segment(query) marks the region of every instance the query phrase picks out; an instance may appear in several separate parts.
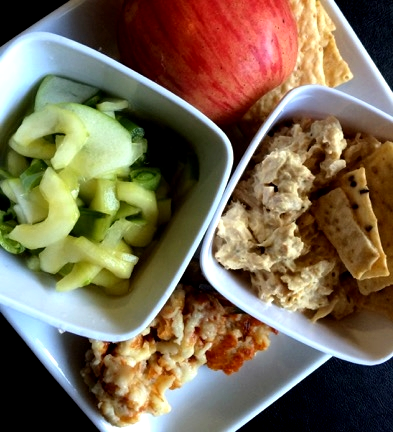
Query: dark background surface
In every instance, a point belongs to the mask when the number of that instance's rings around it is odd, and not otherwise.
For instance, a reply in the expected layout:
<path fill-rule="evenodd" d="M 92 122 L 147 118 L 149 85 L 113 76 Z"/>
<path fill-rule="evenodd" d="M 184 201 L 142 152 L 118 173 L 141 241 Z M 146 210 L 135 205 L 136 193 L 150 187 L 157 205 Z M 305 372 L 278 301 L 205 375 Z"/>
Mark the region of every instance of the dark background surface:
<path fill-rule="evenodd" d="M 265 431 L 340 432 L 393 432 L 393 359 L 383 364 L 375 366 L 358 366 L 332 358 L 241 429 L 242 432 L 257 429 Z M 1 315 L 0 322 L 2 345 L 0 367 L 2 377 L 1 382 L 2 404 L 1 412 L 4 431 L 22 431 L 35 428 L 43 432 L 56 430 L 60 427 L 71 430 L 76 427 L 85 432 L 96 430 L 90 421 L 37 359 L 5 319 Z M 391 88 L 393 88 L 393 0 L 335 0 Z M 8 40 L 65 2 L 60 0 L 52 0 L 49 4 L 23 0 L 18 2 L 7 3 L 7 9 L 3 4 L 2 23 L 0 30 L 0 46 Z"/>

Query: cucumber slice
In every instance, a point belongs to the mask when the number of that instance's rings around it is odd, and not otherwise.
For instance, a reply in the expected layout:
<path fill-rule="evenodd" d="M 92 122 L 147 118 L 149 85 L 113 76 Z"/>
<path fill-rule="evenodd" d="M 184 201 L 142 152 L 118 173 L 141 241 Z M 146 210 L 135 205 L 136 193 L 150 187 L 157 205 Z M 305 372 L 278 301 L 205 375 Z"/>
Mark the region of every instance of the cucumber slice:
<path fill-rule="evenodd" d="M 120 203 L 116 195 L 116 180 L 106 179 L 99 178 L 96 182 L 95 194 L 90 204 L 90 208 L 92 209 L 111 216 L 114 216 L 120 207 Z"/>
<path fill-rule="evenodd" d="M 114 98 L 106 98 L 96 104 L 96 108 L 100 111 L 105 113 L 110 112 L 120 111 L 128 108 L 129 107 L 129 103 L 126 99 Z"/>
<path fill-rule="evenodd" d="M 156 225 L 158 217 L 158 211 L 156 195 L 153 191 L 146 189 L 138 184 L 133 182 L 117 181 L 117 196 L 120 201 L 123 201 L 130 205 L 137 207 L 141 209 L 143 218 L 150 222 L 152 225 Z"/>
<path fill-rule="evenodd" d="M 96 265 L 89 262 L 80 261 L 74 264 L 71 271 L 60 279 L 56 284 L 56 290 L 59 292 L 64 292 L 73 290 L 82 287 L 86 286 L 92 283 L 92 281 L 102 269 L 101 267 Z"/>
<path fill-rule="evenodd" d="M 95 109 L 81 104 L 71 103 L 59 104 L 59 106 L 76 114 L 83 122 L 87 130 L 89 135 L 85 144 L 71 162 L 69 166 L 76 172 L 86 181 L 92 178 L 96 178 L 106 176 L 109 174 L 115 174 L 129 166 L 142 155 L 142 151 L 140 147 L 132 143 L 130 134 L 118 121 Z"/>
<path fill-rule="evenodd" d="M 100 241 L 104 238 L 107 231 L 112 221 L 112 217 L 107 214 L 94 210 L 83 207 L 79 209 L 80 213 L 79 218 L 71 232 L 72 236 L 84 236 L 91 240 L 96 241 Z"/>
<path fill-rule="evenodd" d="M 55 104 L 65 102 L 84 103 L 101 91 L 98 88 L 66 78 L 54 75 L 47 75 L 42 81 L 36 93 L 34 109 L 35 111 L 40 110 L 47 104 Z"/>
<path fill-rule="evenodd" d="M 92 283 L 105 288 L 105 293 L 108 295 L 119 296 L 124 295 L 128 293 L 130 287 L 130 283 L 129 279 L 122 279 L 117 277 L 110 272 L 106 269 L 103 269 L 93 278 Z"/>
<path fill-rule="evenodd" d="M 11 176 L 15 177 L 19 177 L 23 171 L 24 171 L 28 168 L 30 164 L 29 159 L 22 155 L 17 152 L 11 148 L 9 148 L 6 157 L 6 168 Z"/>
<path fill-rule="evenodd" d="M 156 230 L 156 226 L 148 222 L 144 219 L 140 218 L 141 219 L 126 220 L 127 223 L 125 232 L 123 237 L 125 242 L 129 245 L 133 247 L 147 247 L 152 241 L 154 237 Z"/>
<path fill-rule="evenodd" d="M 44 247 L 61 239 L 68 235 L 74 226 L 79 216 L 79 211 L 75 201 L 69 189 L 60 177 L 52 168 L 48 167 L 45 172 L 39 187 L 43 196 L 48 203 L 48 213 L 47 218 L 40 222 L 33 224 L 23 224 L 17 225 L 9 235 L 11 239 L 17 241 L 29 249 L 36 249 Z"/>
<path fill-rule="evenodd" d="M 34 188 L 27 192 L 19 178 L 11 178 L 4 180 L 1 184 L 1 190 L 14 204 L 13 209 L 15 212 L 19 223 L 33 224 L 44 220 L 48 214 L 48 203 L 43 197 L 39 188 L 39 187 Z"/>
<path fill-rule="evenodd" d="M 118 210 L 115 216 L 115 219 L 119 219 L 124 218 L 124 219 L 129 218 L 140 216 L 142 212 L 140 208 L 126 203 L 125 202 L 121 202 Z"/>
<path fill-rule="evenodd" d="M 10 147 L 23 156 L 45 160 L 49 159 L 56 170 L 66 167 L 87 141 L 88 135 L 88 131 L 78 115 L 69 110 L 63 109 L 56 105 L 46 105 L 44 109 L 33 113 L 23 119 L 22 123 L 9 141 Z M 54 134 L 65 134 L 63 135 L 57 135 L 57 142 L 52 142 L 46 138 Z"/>

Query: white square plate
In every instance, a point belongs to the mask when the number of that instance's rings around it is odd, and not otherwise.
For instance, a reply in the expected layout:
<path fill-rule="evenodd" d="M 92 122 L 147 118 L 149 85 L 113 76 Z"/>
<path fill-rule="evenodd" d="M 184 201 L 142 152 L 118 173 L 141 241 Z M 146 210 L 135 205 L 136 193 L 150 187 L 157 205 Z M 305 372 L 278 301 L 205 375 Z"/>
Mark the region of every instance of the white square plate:
<path fill-rule="evenodd" d="M 202 367 L 196 378 L 182 388 L 168 394 L 172 412 L 159 418 L 148 417 L 139 424 L 127 427 L 123 431 L 180 432 L 198 432 L 202 430 L 218 432 L 234 432 L 271 404 L 331 357 L 326 355 L 282 334 L 272 338 L 270 348 L 245 365 L 238 373 L 229 377 Z M 82 363 L 87 344 L 85 339 L 68 334 L 62 335 L 54 328 L 3 306 L 2 310 L 5 316 L 52 374 L 101 432 L 119 431 L 104 421 L 92 401 L 77 369 Z M 116 17 L 122 0 L 72 0 L 33 26 L 27 31 L 42 30 L 62 34 L 117 58 L 118 54 L 114 38 L 116 27 Z M 340 88 L 346 92 L 373 104 L 393 115 L 393 95 L 373 62 L 333 0 L 321 0 L 337 26 L 335 34 L 339 48 L 355 74 L 354 79 Z M 69 363 L 67 355 L 72 349 L 74 362 Z"/>

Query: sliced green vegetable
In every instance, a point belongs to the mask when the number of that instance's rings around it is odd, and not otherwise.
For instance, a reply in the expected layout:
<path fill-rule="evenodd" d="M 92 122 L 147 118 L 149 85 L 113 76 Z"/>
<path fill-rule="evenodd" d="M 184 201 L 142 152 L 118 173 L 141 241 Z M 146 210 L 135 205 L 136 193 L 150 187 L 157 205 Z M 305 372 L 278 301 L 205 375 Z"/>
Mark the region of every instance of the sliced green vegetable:
<path fill-rule="evenodd" d="M 16 177 L 20 176 L 20 174 L 28 168 L 30 164 L 30 160 L 24 156 L 9 148 L 6 157 L 6 169 L 12 177 Z"/>
<path fill-rule="evenodd" d="M 198 177 L 198 163 L 188 156 L 188 150 L 174 142 L 173 137 L 151 125 L 150 133 L 156 133 L 156 146 L 148 146 L 144 127 L 135 122 L 128 111 L 128 100 L 113 98 L 94 87 L 50 74 L 41 83 L 35 99 L 35 111 L 24 118 L 20 126 L 10 140 L 4 168 L 0 170 L 0 204 L 8 211 L 0 213 L 0 246 L 12 253 L 26 252 L 29 268 L 55 274 L 60 278 L 55 286 L 58 291 L 67 291 L 91 284 L 102 286 L 109 295 L 122 295 L 129 291 L 129 278 L 140 256 L 156 235 L 158 227 L 168 222 L 172 214 L 173 197 L 182 196 Z"/>
<path fill-rule="evenodd" d="M 116 192 L 117 184 L 116 180 L 102 178 L 96 180 L 94 196 L 93 197 L 90 204 L 90 208 L 92 209 L 108 215 L 114 216 L 120 207 L 120 203 L 117 197 Z"/>
<path fill-rule="evenodd" d="M 145 133 L 144 128 L 141 127 L 134 122 L 132 120 L 125 116 L 119 115 L 116 119 L 130 132 L 132 140 L 133 140 L 138 137 L 143 138 Z"/>
<path fill-rule="evenodd" d="M 33 224 L 21 224 L 16 226 L 9 235 L 11 239 L 19 242 L 25 247 L 29 249 L 36 249 L 44 247 L 61 239 L 68 235 L 74 226 L 79 216 L 79 211 L 75 201 L 68 187 L 59 176 L 52 168 L 48 167 L 45 172 L 39 187 L 43 196 L 48 203 L 48 214 L 46 219 L 41 222 Z"/>
<path fill-rule="evenodd" d="M 48 165 L 44 161 L 40 159 L 34 159 L 31 163 L 29 167 L 20 174 L 20 178 L 22 185 L 23 189 L 28 192 L 39 184 Z"/>
<path fill-rule="evenodd" d="M 36 94 L 34 109 L 36 111 L 40 110 L 48 104 L 54 104 L 67 102 L 84 103 L 101 91 L 98 88 L 66 78 L 55 75 L 47 75 L 41 82 Z"/>
<path fill-rule="evenodd" d="M 155 226 L 158 218 L 158 211 L 156 195 L 153 191 L 146 189 L 138 184 L 133 182 L 117 181 L 117 193 L 118 199 L 136 207 L 140 208 L 142 212 L 142 216 L 148 221 Z"/>
<path fill-rule="evenodd" d="M 26 192 L 20 178 L 12 178 L 3 181 L 1 184 L 1 188 L 3 192 L 13 203 L 13 209 L 17 216 L 18 223 L 31 224 L 39 222 L 46 218 L 48 214 L 48 203 L 43 196 L 38 186 Z"/>
<path fill-rule="evenodd" d="M 61 278 L 56 284 L 56 290 L 60 292 L 70 291 L 78 288 L 90 285 L 102 269 L 100 266 L 85 261 L 81 261 L 73 264 L 71 271 Z"/>
<path fill-rule="evenodd" d="M 84 237 L 79 237 L 67 236 L 56 242 L 48 246 L 39 254 L 41 267 L 44 271 L 55 274 L 66 264 L 70 262 L 74 263 L 87 261 L 102 268 L 106 268 L 119 278 L 129 278 L 138 259 L 135 255 L 107 247 L 102 244 L 93 242 Z"/>
<path fill-rule="evenodd" d="M 130 170 L 130 180 L 137 183 L 146 189 L 154 191 L 158 188 L 161 180 L 161 170 L 156 167 L 141 167 L 135 168 Z"/>
<path fill-rule="evenodd" d="M 43 159 L 45 160 L 50 159 L 52 164 L 55 169 L 60 169 L 66 167 L 87 141 L 88 135 L 88 131 L 80 117 L 71 111 L 62 108 L 56 105 L 47 105 L 40 111 L 36 111 L 23 119 L 22 123 L 10 140 L 9 145 L 16 151 L 22 155 L 33 158 Z M 55 143 L 47 139 L 47 137 L 54 134 L 64 134 L 64 136 L 57 136 Z"/>
<path fill-rule="evenodd" d="M 117 219 L 126 218 L 124 219 L 131 218 L 140 217 L 142 213 L 141 209 L 138 207 L 129 204 L 124 202 L 120 202 L 120 205 L 118 210 L 115 216 L 115 219 Z"/>
<path fill-rule="evenodd" d="M 72 235 L 77 237 L 84 236 L 91 240 L 97 241 L 101 241 L 104 237 L 107 230 L 111 222 L 111 217 L 107 214 L 94 210 L 81 207 L 83 208 L 79 208 L 80 215 L 76 223 L 71 232 Z"/>
<path fill-rule="evenodd" d="M 126 243 L 133 247 L 145 247 L 149 245 L 152 241 L 154 237 L 156 230 L 156 225 L 149 222 L 142 218 L 137 218 L 130 220 L 125 220 L 124 230 L 124 239 Z"/>
<path fill-rule="evenodd" d="M 130 287 L 130 283 L 129 279 L 122 279 L 117 277 L 112 273 L 105 269 L 103 269 L 93 278 L 92 283 L 105 288 L 105 293 L 109 295 L 118 296 L 124 295 L 128 293 Z"/>
<path fill-rule="evenodd" d="M 105 98 L 98 103 L 96 104 L 96 108 L 100 111 L 105 113 L 110 112 L 115 113 L 113 112 L 124 110 L 128 108 L 129 107 L 129 103 L 126 99 L 114 98 Z"/>
<path fill-rule="evenodd" d="M 13 219 L 9 219 L 9 211 L 5 212 L 0 210 L 0 246 L 8 252 L 14 254 L 19 254 L 25 251 L 25 247 L 17 241 L 13 240 L 9 238 L 9 234 L 13 229 L 17 223 Z"/>
<path fill-rule="evenodd" d="M 102 177 L 109 174 L 115 174 L 120 170 L 127 168 L 142 155 L 142 149 L 138 146 L 132 144 L 129 132 L 114 119 L 93 108 L 79 104 L 60 104 L 63 108 L 72 112 L 78 116 L 86 127 L 88 132 L 88 138 L 86 143 L 70 163 L 70 167 L 82 177 L 85 181 L 92 178 Z"/>

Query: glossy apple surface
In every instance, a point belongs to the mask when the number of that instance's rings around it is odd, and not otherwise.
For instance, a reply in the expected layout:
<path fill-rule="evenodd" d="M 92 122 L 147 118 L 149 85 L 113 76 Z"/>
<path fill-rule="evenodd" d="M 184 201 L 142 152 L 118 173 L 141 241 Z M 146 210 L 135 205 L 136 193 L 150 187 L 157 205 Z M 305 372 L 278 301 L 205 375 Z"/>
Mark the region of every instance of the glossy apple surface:
<path fill-rule="evenodd" d="M 293 70 L 297 56 L 297 26 L 287 0 L 125 0 L 118 27 L 118 44 L 121 62 L 160 84 L 191 103 L 219 125 L 229 124 L 241 117 L 250 106 L 264 94 L 284 81 Z"/>

